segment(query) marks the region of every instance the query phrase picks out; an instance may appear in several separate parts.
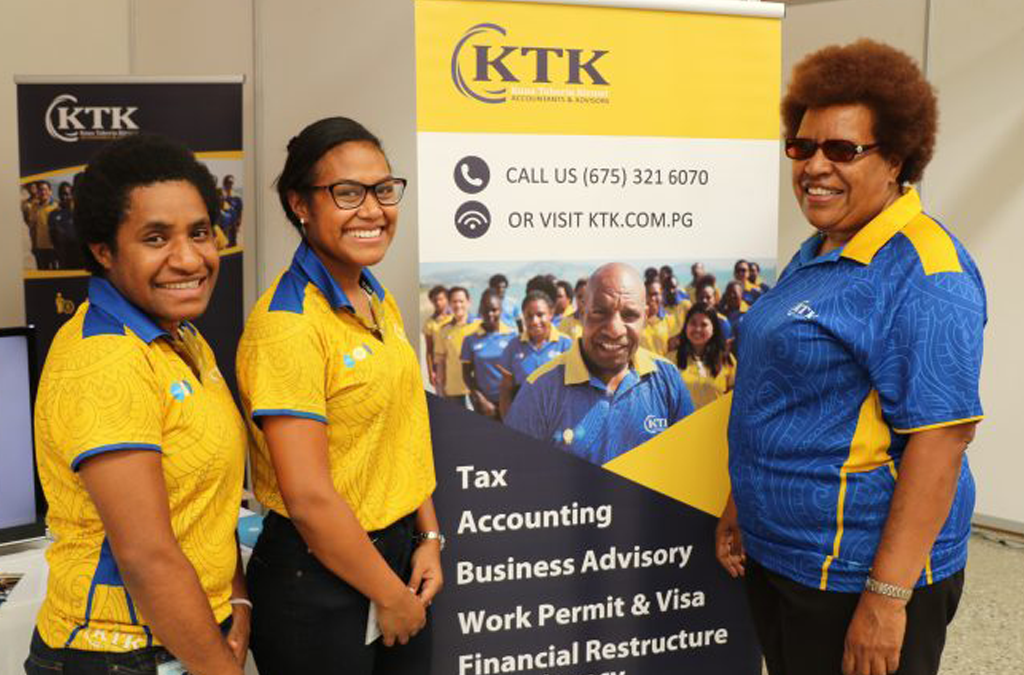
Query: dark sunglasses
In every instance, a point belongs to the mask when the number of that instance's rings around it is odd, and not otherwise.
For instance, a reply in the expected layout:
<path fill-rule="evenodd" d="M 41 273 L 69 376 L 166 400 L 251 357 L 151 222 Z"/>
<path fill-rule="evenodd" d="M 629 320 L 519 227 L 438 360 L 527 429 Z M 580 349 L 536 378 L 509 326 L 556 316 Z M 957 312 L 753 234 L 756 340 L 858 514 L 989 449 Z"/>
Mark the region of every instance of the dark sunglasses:
<path fill-rule="evenodd" d="M 827 159 L 834 162 L 849 162 L 880 145 L 876 143 L 860 145 L 847 140 L 835 139 L 826 140 L 819 143 L 815 140 L 804 138 L 787 138 L 785 142 L 785 153 L 790 159 L 799 160 L 807 160 L 814 156 L 820 146 Z"/>

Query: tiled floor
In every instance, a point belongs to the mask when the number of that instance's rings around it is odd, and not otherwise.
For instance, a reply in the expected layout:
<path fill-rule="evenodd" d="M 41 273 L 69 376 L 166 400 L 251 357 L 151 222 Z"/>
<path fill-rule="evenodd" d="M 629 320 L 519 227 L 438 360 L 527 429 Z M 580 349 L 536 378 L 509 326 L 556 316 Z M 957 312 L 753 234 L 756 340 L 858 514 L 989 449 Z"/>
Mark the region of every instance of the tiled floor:
<path fill-rule="evenodd" d="M 1004 544 L 989 539 L 986 533 L 974 535 L 971 539 L 964 594 L 957 614 L 949 630 L 940 675 L 1021 675 L 1024 671 L 1024 545 L 1009 540 Z"/>

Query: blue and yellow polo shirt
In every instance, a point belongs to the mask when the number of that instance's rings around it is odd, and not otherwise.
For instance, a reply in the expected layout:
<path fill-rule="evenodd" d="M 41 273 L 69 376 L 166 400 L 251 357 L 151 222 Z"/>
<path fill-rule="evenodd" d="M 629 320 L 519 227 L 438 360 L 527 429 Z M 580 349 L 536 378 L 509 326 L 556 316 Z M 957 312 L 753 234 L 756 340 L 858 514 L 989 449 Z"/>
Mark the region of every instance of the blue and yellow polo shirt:
<path fill-rule="evenodd" d="M 556 325 L 559 332 L 572 340 L 582 337 L 583 329 L 582 314 L 578 312 L 564 318 Z"/>
<path fill-rule="evenodd" d="M 170 336 L 105 280 L 94 276 L 89 283 L 88 299 L 58 331 L 48 353 L 39 386 L 35 410 L 36 447 L 40 477 L 49 505 L 47 522 L 56 539 L 46 553 L 49 566 L 47 594 L 36 623 L 41 636 L 50 647 L 122 653 L 158 643 L 125 586 L 97 511 L 77 471 L 90 457 L 122 449 L 160 452 L 169 503 L 172 529 L 185 556 L 193 566 L 218 622 L 227 619 L 237 552 L 234 535 L 243 486 L 246 431 L 231 394 L 216 366 L 214 353 L 190 323 L 182 322 L 200 377 L 171 346 Z"/>
<path fill-rule="evenodd" d="M 520 307 L 520 303 L 507 294 L 501 299 L 501 307 L 502 311 L 500 321 L 509 326 L 516 326 L 518 321 L 522 319 L 522 312 Z"/>
<path fill-rule="evenodd" d="M 316 420 L 327 425 L 330 476 L 334 486 L 367 531 L 379 530 L 417 509 L 434 490 L 435 479 L 425 395 L 416 355 L 408 342 L 396 302 L 367 269 L 362 272 L 361 285 L 370 298 L 377 325 L 372 327 L 355 314 L 352 304 L 311 248 L 304 241 L 295 253 L 292 264 L 259 299 L 249 317 L 238 350 L 237 367 L 240 392 L 255 443 L 250 449 L 255 495 L 264 506 L 288 517 L 259 420 L 267 416 L 292 416 Z"/>
<path fill-rule="evenodd" d="M 680 366 L 680 373 L 696 409 L 700 408 L 723 396 L 734 387 L 736 365 L 731 355 L 727 355 L 726 360 L 722 365 L 717 375 L 713 375 L 710 368 L 701 360 L 689 354 L 686 360 L 685 366 Z"/>
<path fill-rule="evenodd" d="M 595 464 L 603 464 L 650 439 L 693 412 L 693 405 L 674 364 L 642 348 L 634 355 L 629 372 L 613 393 L 609 393 L 604 382 L 590 374 L 583 358 L 579 340 L 570 349 L 531 374 L 515 398 L 506 421 L 509 426 L 536 438 L 549 441 L 567 451 Z"/>
<path fill-rule="evenodd" d="M 473 333 L 468 334 L 462 343 L 460 359 L 462 363 L 473 364 L 476 383 L 481 393 L 492 402 L 498 402 L 502 377 L 499 364 L 503 353 L 510 343 L 516 340 L 515 330 L 504 324 L 499 322 L 498 329 L 489 333 L 480 324 Z"/>
<path fill-rule="evenodd" d="M 731 481 L 747 552 L 762 565 L 803 585 L 830 591 L 860 592 L 870 569 L 889 509 L 909 433 L 982 419 L 978 388 L 987 300 L 979 272 L 965 249 L 945 228 L 923 213 L 917 192 L 910 190 L 857 233 L 843 248 L 818 257 L 819 235 L 805 241 L 771 292 L 761 297 L 745 316 L 729 431 Z M 951 512 L 934 545 L 919 585 L 940 580 L 964 568 L 975 488 L 965 456 Z"/>
<path fill-rule="evenodd" d="M 536 348 L 525 333 L 510 342 L 502 354 L 497 366 L 504 372 L 512 375 L 517 386 L 522 386 L 529 375 L 539 367 L 554 359 L 557 355 L 568 350 L 572 347 L 573 341 L 552 327 L 545 342 Z"/>

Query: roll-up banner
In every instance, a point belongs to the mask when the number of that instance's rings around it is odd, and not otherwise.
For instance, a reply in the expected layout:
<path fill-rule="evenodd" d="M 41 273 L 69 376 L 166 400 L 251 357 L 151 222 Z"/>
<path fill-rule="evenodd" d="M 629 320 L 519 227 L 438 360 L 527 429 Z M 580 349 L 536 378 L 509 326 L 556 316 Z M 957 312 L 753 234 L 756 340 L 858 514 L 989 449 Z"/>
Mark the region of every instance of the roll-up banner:
<path fill-rule="evenodd" d="M 220 370 L 234 389 L 235 347 L 243 326 L 243 219 L 245 195 L 242 142 L 242 76 L 216 77 L 17 77 L 21 210 L 15 222 L 22 232 L 26 321 L 37 326 L 39 367 L 57 330 L 86 299 L 89 274 L 83 268 L 81 247 L 74 228 L 72 185 L 93 154 L 107 143 L 135 133 L 158 133 L 186 143 L 214 175 L 221 203 L 214 229 L 221 257 L 217 284 L 205 315 L 195 322 L 215 352 Z"/>
<path fill-rule="evenodd" d="M 728 495 L 726 430 L 730 403 L 731 356 L 709 364 L 708 344 L 728 351 L 742 336 L 742 313 L 775 281 L 782 5 L 756 2 L 509 2 L 416 0 L 417 109 L 421 303 L 426 372 L 439 395 L 430 399 L 438 489 L 434 497 L 449 543 L 444 557 L 446 588 L 434 607 L 434 673 L 465 675 L 520 672 L 571 675 L 593 673 L 760 673 L 760 660 L 740 581 L 729 578 L 714 558 L 714 528 Z M 601 378 L 593 350 L 629 348 L 637 336 L 602 345 L 579 282 L 611 262 L 625 263 L 652 281 L 640 302 L 647 315 L 630 371 L 613 392 Z M 555 325 L 568 340 L 533 344 L 521 302 L 529 289 L 551 294 Z M 481 295 L 490 287 L 498 294 L 503 319 L 497 327 L 475 320 Z M 694 304 L 710 308 L 716 320 L 690 334 Z M 435 312 L 429 292 L 438 286 L 451 290 L 447 309 Z M 677 399 L 683 386 L 697 408 L 693 413 Z M 471 310 L 463 323 L 460 304 Z"/>

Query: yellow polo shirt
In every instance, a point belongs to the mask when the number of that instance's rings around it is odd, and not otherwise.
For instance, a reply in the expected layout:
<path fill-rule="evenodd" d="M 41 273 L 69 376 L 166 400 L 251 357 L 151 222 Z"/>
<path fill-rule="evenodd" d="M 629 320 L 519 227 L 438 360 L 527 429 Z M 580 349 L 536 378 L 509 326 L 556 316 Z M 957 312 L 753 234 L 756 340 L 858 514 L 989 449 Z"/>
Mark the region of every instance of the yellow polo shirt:
<path fill-rule="evenodd" d="M 673 323 L 671 315 L 666 314 L 661 317 L 654 317 L 647 319 L 641 334 L 640 342 L 640 346 L 655 353 L 660 356 L 665 357 L 668 353 L 668 342 L 671 335 L 671 328 Z"/>
<path fill-rule="evenodd" d="M 462 345 L 465 338 L 476 331 L 481 325 L 481 321 L 478 320 L 457 325 L 454 321 L 448 323 L 440 329 L 438 336 L 441 346 L 436 353 L 445 359 L 445 396 L 451 396 L 467 395 L 469 391 L 463 379 L 461 355 Z"/>
<path fill-rule="evenodd" d="M 732 357 L 728 357 L 728 363 L 724 364 L 716 376 L 712 375 L 709 368 L 701 361 L 689 356 L 685 368 L 680 369 L 681 375 L 696 409 L 698 409 L 724 395 L 733 388 L 735 381 L 735 363 Z"/>
<path fill-rule="evenodd" d="M 380 530 L 417 509 L 435 489 L 435 479 L 426 400 L 416 355 L 405 334 L 397 304 L 367 269 L 362 272 L 361 285 L 370 298 L 377 325 L 375 330 L 354 313 L 352 304 L 311 249 L 304 243 L 299 246 L 292 263 L 258 301 L 248 319 L 238 348 L 237 367 L 240 393 L 255 443 L 250 447 L 255 495 L 264 506 L 288 516 L 259 420 L 267 416 L 293 416 L 317 420 L 327 425 L 330 478 L 365 530 Z"/>
<path fill-rule="evenodd" d="M 122 449 L 160 452 L 170 509 L 171 526 L 181 549 L 196 572 L 218 623 L 230 616 L 231 583 L 236 565 L 235 533 L 243 483 L 246 429 L 208 345 L 189 323 L 183 327 L 200 356 L 197 360 L 200 378 L 170 345 L 169 336 L 103 278 L 90 279 L 89 298 L 57 333 L 49 351 L 40 382 L 35 409 L 36 450 L 40 477 L 49 505 L 47 524 L 56 537 L 46 554 L 49 565 L 48 590 L 36 622 L 39 633 L 49 647 L 106 652 L 132 651 L 157 644 L 144 616 L 136 608 L 124 584 L 97 511 L 77 471 L 92 456 Z"/>
<path fill-rule="evenodd" d="M 424 322 L 423 329 L 424 336 L 432 339 L 432 355 L 436 359 L 440 352 L 440 348 L 439 333 L 441 328 L 451 322 L 453 318 L 451 314 L 443 314 L 439 317 L 431 316 Z"/>

